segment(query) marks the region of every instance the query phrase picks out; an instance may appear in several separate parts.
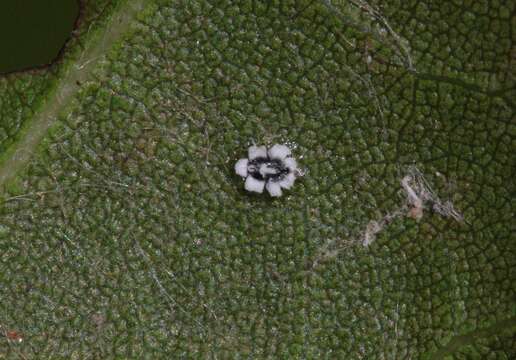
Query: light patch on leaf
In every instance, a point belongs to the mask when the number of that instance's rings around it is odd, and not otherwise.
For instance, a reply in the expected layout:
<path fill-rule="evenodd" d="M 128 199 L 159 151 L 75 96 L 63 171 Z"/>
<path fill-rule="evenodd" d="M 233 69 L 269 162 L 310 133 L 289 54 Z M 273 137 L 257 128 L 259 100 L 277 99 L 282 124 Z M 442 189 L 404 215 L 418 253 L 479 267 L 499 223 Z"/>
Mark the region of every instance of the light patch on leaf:
<path fill-rule="evenodd" d="M 417 167 L 413 166 L 408 169 L 405 176 L 400 180 L 401 190 L 406 200 L 396 208 L 381 218 L 371 220 L 366 224 L 364 229 L 356 237 L 352 237 L 347 239 L 339 238 L 332 240 L 327 243 L 320 249 L 319 253 L 312 265 L 312 270 L 320 263 L 337 257 L 342 250 L 357 245 L 368 247 L 376 240 L 379 233 L 395 220 L 403 217 L 407 217 L 419 221 L 423 218 L 425 212 L 432 211 L 446 218 L 451 218 L 460 223 L 465 222 L 463 215 L 456 209 L 451 201 L 442 201 L 437 195 L 421 172 Z"/>
<path fill-rule="evenodd" d="M 421 172 L 417 167 L 410 167 L 406 175 L 402 179 L 400 183 L 406 198 L 406 203 L 402 204 L 399 208 L 383 217 L 381 220 L 371 220 L 367 225 L 361 240 L 362 245 L 367 247 L 373 243 L 376 239 L 376 235 L 387 225 L 395 219 L 401 216 L 405 216 L 420 222 L 426 211 L 431 210 L 440 215 L 446 218 L 450 217 L 460 223 L 464 223 L 464 218 L 462 214 L 455 209 L 452 201 L 442 201 L 437 195 Z"/>
<path fill-rule="evenodd" d="M 437 195 L 423 175 L 416 167 L 409 168 L 409 172 L 401 181 L 401 186 L 406 194 L 409 210 L 406 215 L 419 221 L 422 217 L 425 209 L 431 209 L 437 213 L 444 217 L 450 217 L 459 222 L 464 222 L 464 218 L 462 214 L 455 209 L 451 201 L 442 201 Z"/>

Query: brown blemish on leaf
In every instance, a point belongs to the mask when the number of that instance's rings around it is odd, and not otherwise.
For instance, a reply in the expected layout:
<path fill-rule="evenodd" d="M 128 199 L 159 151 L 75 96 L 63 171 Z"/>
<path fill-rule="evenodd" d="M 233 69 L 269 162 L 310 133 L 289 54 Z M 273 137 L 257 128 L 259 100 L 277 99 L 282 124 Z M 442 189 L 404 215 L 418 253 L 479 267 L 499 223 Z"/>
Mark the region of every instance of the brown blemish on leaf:
<path fill-rule="evenodd" d="M 21 333 L 17 331 L 13 330 L 7 330 L 5 333 L 5 337 L 10 341 L 16 343 L 20 343 L 23 341 L 23 337 Z"/>

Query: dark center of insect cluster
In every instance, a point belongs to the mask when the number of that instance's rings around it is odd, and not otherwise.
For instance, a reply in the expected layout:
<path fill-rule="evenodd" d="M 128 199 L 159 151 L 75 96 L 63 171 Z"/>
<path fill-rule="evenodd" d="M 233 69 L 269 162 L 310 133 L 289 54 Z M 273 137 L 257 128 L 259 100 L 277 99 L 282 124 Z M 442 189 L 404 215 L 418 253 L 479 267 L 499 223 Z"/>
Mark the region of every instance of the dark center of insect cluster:
<path fill-rule="evenodd" d="M 248 171 L 249 175 L 258 180 L 270 181 L 279 181 L 288 173 L 288 169 L 287 169 L 282 161 L 278 159 L 271 159 L 263 157 L 259 157 L 254 159 L 249 162 L 248 167 Z"/>

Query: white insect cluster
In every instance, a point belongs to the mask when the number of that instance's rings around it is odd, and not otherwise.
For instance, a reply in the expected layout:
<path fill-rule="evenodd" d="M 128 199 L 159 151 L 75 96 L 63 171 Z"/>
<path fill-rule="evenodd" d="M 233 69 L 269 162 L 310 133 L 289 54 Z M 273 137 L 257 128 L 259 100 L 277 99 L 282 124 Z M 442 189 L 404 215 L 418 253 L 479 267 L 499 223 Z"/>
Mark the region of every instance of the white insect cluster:
<path fill-rule="evenodd" d="M 266 189 L 272 197 L 280 197 L 282 194 L 282 189 L 290 189 L 294 184 L 298 171 L 296 160 L 292 157 L 290 149 L 286 145 L 276 144 L 268 149 L 264 146 L 251 146 L 248 150 L 248 158 L 244 158 L 237 161 L 235 165 L 235 172 L 240 176 L 245 179 L 245 188 L 247 191 L 261 193 Z"/>

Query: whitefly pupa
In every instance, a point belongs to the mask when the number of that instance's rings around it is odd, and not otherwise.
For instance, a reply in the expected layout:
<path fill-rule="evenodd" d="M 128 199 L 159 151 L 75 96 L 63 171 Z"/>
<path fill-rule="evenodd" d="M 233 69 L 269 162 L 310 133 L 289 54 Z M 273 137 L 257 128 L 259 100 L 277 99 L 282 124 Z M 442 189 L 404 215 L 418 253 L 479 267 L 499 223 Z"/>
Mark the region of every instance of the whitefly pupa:
<path fill-rule="evenodd" d="M 291 189 L 297 177 L 300 173 L 296 160 L 292 156 L 291 150 L 286 145 L 280 144 L 276 144 L 269 148 L 265 146 L 259 146 L 253 145 L 248 148 L 248 157 L 240 159 L 235 163 L 235 173 L 245 179 L 245 189 L 251 192 L 262 193 L 265 188 L 273 198 L 282 196 L 282 189 Z"/>

